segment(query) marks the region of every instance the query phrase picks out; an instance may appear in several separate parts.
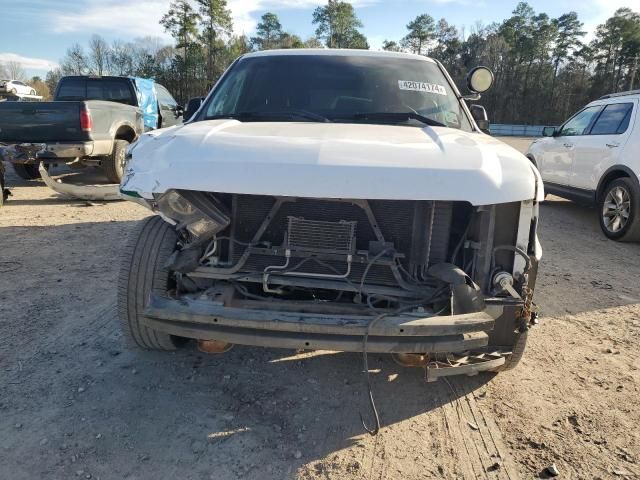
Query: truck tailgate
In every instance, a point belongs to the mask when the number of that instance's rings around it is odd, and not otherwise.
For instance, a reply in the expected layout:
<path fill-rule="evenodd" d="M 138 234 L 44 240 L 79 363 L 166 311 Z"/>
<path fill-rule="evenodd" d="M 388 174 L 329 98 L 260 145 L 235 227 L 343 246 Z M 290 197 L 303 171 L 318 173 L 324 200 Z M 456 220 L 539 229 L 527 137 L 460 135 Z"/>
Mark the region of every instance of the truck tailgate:
<path fill-rule="evenodd" d="M 86 141 L 90 139 L 88 134 L 82 131 L 80 124 L 80 112 L 83 107 L 84 101 L 55 101 L 53 102 L 0 102 L 0 142 L 9 143 L 36 143 Z"/>

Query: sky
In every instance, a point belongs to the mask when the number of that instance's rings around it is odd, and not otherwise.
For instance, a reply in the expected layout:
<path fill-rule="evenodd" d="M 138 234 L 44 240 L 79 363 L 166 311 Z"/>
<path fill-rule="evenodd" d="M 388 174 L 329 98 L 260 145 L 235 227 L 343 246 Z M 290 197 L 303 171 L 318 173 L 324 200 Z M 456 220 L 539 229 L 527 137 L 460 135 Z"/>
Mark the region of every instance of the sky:
<path fill-rule="evenodd" d="M 43 75 L 63 57 L 67 48 L 75 42 L 85 45 L 93 34 L 99 34 L 109 41 L 117 39 L 126 41 L 145 36 L 159 37 L 168 43 L 172 41 L 159 24 L 159 20 L 168 9 L 171 0 L 0 0 L 0 63 L 12 60 L 20 62 L 29 75 Z M 419 14 L 427 13 L 436 19 L 445 18 L 449 23 L 467 31 L 478 22 L 486 25 L 507 18 L 519 0 L 353 0 L 352 3 L 364 25 L 363 33 L 367 36 L 372 49 L 379 49 L 384 39 L 398 40 L 406 34 L 406 24 Z M 278 15 L 285 30 L 306 39 L 315 33 L 311 20 L 313 10 L 326 0 L 227 0 L 234 20 L 235 33 L 252 35 L 261 15 L 270 10 Z M 640 0 L 529 0 L 529 4 L 538 12 L 544 12 L 553 17 L 575 10 L 590 34 L 619 8 L 625 5 L 640 11 Z"/>

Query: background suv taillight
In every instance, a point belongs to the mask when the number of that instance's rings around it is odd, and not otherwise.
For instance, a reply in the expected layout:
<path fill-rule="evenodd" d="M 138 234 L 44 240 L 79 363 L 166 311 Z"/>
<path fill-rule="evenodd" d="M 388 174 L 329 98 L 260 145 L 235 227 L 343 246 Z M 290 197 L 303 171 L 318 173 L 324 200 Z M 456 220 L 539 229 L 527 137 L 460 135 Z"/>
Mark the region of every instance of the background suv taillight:
<path fill-rule="evenodd" d="M 91 132 L 92 128 L 92 120 L 90 112 L 85 106 L 80 112 L 80 123 L 81 129 L 85 132 Z"/>

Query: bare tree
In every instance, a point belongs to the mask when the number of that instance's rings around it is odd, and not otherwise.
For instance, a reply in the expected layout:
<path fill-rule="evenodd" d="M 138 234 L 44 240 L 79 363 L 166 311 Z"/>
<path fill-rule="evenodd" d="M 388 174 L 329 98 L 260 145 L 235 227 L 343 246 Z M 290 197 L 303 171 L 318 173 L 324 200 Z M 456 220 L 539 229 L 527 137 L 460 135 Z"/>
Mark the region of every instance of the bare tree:
<path fill-rule="evenodd" d="M 89 52 L 88 57 L 89 63 L 89 67 L 92 73 L 99 75 L 106 74 L 109 61 L 110 48 L 106 41 L 100 35 L 93 35 L 89 42 Z"/>
<path fill-rule="evenodd" d="M 89 63 L 83 48 L 80 44 L 76 43 L 68 49 L 65 56 L 61 62 L 61 68 L 63 73 L 67 75 L 83 75 L 87 73 Z"/>
<path fill-rule="evenodd" d="M 304 47 L 307 48 L 312 48 L 319 49 L 324 48 L 324 45 L 321 40 L 314 36 L 312 36 L 307 39 L 304 43 Z"/>
<path fill-rule="evenodd" d="M 161 37 L 148 36 L 143 37 L 134 39 L 134 42 L 137 47 L 144 50 L 149 54 L 155 57 L 162 49 L 166 47 L 165 41 Z"/>
<path fill-rule="evenodd" d="M 6 62 L 5 67 L 7 75 L 9 79 L 24 81 L 27 79 L 26 71 L 24 69 L 21 63 L 16 61 L 11 60 L 11 61 Z"/>
<path fill-rule="evenodd" d="M 131 44 L 116 40 L 113 43 L 110 50 L 110 54 L 108 58 L 109 65 L 109 69 L 113 74 L 120 75 L 127 75 L 132 74 L 134 69 L 133 60 L 133 48 Z"/>

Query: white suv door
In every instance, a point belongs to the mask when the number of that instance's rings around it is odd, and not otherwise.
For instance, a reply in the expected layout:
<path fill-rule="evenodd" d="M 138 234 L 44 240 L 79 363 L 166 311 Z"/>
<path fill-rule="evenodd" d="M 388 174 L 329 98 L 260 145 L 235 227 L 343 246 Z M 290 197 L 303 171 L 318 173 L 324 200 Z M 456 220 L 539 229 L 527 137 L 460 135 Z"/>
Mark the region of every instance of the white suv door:
<path fill-rule="evenodd" d="M 595 190 L 604 172 L 610 167 L 619 163 L 619 157 L 630 134 L 633 130 L 635 114 L 638 107 L 638 99 L 617 98 L 608 102 L 601 111 L 587 132 L 576 141 L 573 150 L 574 155 L 572 176 L 570 182 L 570 186 L 587 190 Z"/>
<path fill-rule="evenodd" d="M 536 159 L 538 167 L 544 181 L 566 186 L 570 185 L 571 181 L 576 145 L 582 138 L 602 109 L 601 105 L 587 107 L 577 113 L 566 122 L 554 136 L 547 139 L 541 146 L 542 150 Z"/>

